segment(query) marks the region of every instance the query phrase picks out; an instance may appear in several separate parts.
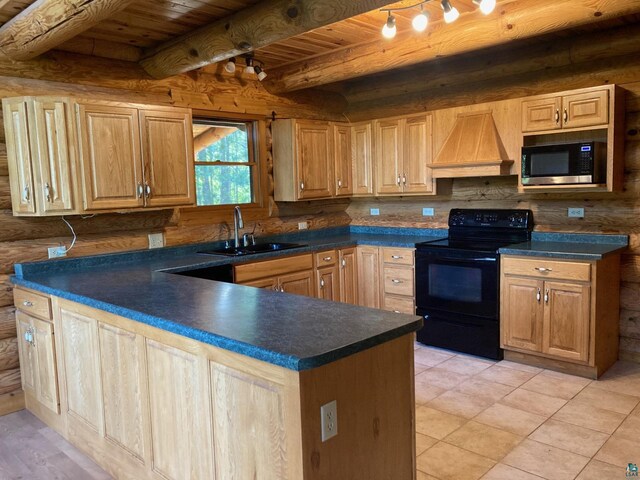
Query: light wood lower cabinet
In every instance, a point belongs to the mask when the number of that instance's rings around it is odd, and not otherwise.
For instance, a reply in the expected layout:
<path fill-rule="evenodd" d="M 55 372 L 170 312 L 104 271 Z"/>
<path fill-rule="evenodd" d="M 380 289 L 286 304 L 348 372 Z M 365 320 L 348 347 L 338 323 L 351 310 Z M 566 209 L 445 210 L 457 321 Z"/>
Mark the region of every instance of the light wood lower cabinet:
<path fill-rule="evenodd" d="M 357 246 L 357 268 L 359 281 L 358 284 L 358 305 L 373 308 L 380 308 L 381 304 L 380 293 L 380 252 L 378 247 L 362 246 Z"/>
<path fill-rule="evenodd" d="M 410 334 L 315 369 L 297 372 L 202 343 L 96 309 L 53 297 L 53 316 L 62 353 L 57 359 L 62 423 L 43 420 L 89 456 L 116 479 L 178 480 L 199 479 L 321 480 L 331 478 L 366 478 L 372 480 L 414 477 L 415 463 L 413 384 L 413 342 Z M 337 437 L 321 442 L 320 405 L 336 399 L 340 426 Z"/>
<path fill-rule="evenodd" d="M 501 320 L 502 344 L 507 358 L 524 359 L 523 354 L 529 355 L 526 359 L 531 363 L 562 369 L 587 376 L 597 377 L 617 360 L 618 336 L 619 288 L 619 256 L 612 256 L 596 262 L 563 261 L 559 259 L 503 256 L 501 260 Z"/>
<path fill-rule="evenodd" d="M 234 275 L 235 283 L 243 285 L 274 290 L 279 292 L 310 296 L 315 296 L 316 290 L 314 284 L 313 258 L 312 254 L 303 254 L 269 260 L 238 265 L 234 267 Z"/>
<path fill-rule="evenodd" d="M 357 268 L 357 256 L 355 247 L 352 247 L 339 250 L 339 263 L 340 299 L 341 302 L 357 305 L 357 295 L 359 282 Z"/>

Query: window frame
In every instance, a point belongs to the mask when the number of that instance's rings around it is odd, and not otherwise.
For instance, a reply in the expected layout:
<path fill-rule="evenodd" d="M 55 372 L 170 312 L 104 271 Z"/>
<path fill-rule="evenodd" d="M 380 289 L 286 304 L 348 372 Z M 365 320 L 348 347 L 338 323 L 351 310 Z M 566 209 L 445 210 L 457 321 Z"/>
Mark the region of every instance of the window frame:
<path fill-rule="evenodd" d="M 228 165 L 251 165 L 252 196 L 252 203 L 239 204 L 242 209 L 243 215 L 248 220 L 263 218 L 269 216 L 268 209 L 269 201 L 267 185 L 267 168 L 266 121 L 264 117 L 242 114 L 227 114 L 214 111 L 202 110 L 192 110 L 193 123 L 199 121 L 249 123 L 248 133 L 249 147 L 249 163 L 223 162 Z M 224 205 L 198 205 L 182 209 L 182 215 L 185 220 L 190 216 L 201 214 L 206 214 L 207 222 L 225 220 L 233 215 L 233 209 L 238 204 L 226 204 Z M 195 166 L 201 164 L 211 165 L 213 162 L 197 162 L 194 150 L 194 185 L 195 183 Z"/>

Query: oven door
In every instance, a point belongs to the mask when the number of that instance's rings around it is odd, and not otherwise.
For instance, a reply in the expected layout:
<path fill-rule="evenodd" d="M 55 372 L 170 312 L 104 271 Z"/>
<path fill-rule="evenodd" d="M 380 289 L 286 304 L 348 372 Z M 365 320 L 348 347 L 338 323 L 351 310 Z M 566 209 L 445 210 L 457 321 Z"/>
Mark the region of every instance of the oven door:
<path fill-rule="evenodd" d="M 466 250 L 427 248 L 416 251 L 416 308 L 428 311 L 433 310 L 497 319 L 499 314 L 498 293 L 499 256 L 495 253 L 481 252 Z"/>

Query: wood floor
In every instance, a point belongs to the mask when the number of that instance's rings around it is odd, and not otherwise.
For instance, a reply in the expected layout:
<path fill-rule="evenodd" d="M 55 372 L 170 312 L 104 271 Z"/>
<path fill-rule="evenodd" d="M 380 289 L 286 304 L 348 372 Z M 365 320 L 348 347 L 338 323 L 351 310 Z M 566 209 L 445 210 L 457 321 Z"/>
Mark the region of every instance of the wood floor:
<path fill-rule="evenodd" d="M 629 463 L 640 465 L 640 364 L 620 361 L 598 382 L 507 362 L 496 362 L 415 345 L 416 398 L 417 480 L 541 480 L 612 480 L 626 478 L 626 468 Z M 28 412 L 24 410 L 0 418 L 0 480 L 86 480 L 111 478 L 107 473 Z"/>

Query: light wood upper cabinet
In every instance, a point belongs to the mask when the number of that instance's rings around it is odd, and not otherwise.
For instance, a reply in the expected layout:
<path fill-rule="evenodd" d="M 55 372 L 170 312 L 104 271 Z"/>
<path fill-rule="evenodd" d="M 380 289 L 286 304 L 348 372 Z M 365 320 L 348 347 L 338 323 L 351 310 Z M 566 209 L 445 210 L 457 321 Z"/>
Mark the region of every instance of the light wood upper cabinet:
<path fill-rule="evenodd" d="M 77 212 L 75 175 L 73 126 L 69 102 L 65 99 L 46 97 L 24 97 L 3 100 L 5 130 L 13 209 L 14 215 L 59 215 Z"/>
<path fill-rule="evenodd" d="M 193 144 L 191 132 L 191 113 L 183 110 L 140 110 L 140 121 L 142 144 L 142 156 L 145 186 L 145 205 L 153 207 L 195 204 L 195 182 Z"/>
<path fill-rule="evenodd" d="M 609 121 L 609 88 L 588 89 L 574 93 L 562 95 L 547 95 L 524 100 L 522 104 L 522 132 L 528 132 L 607 125 Z"/>
<path fill-rule="evenodd" d="M 335 183 L 334 191 L 336 196 L 350 196 L 353 194 L 352 153 L 351 141 L 352 143 L 351 127 L 347 124 L 333 124 L 334 161 Z"/>
<path fill-rule="evenodd" d="M 143 188 L 143 177 L 140 144 L 140 134 L 138 112 L 136 108 L 115 107 L 110 105 L 97 105 L 81 103 L 76 105 L 81 148 L 80 152 L 83 186 L 84 204 L 85 210 L 92 210 L 142 207 L 144 205 Z"/>
<path fill-rule="evenodd" d="M 351 130 L 352 161 L 353 193 L 354 196 L 360 196 L 373 195 L 374 191 L 373 166 L 372 122 L 365 122 L 352 125 Z"/>
<path fill-rule="evenodd" d="M 432 133 L 433 127 L 431 114 L 413 116 L 391 119 L 378 120 L 374 122 L 376 195 L 395 194 L 432 194 L 435 190 L 431 170 L 428 166 L 432 160 Z"/>
<path fill-rule="evenodd" d="M 357 294 L 358 290 L 358 283 L 357 261 L 356 248 L 352 247 L 339 250 L 339 268 L 340 273 L 339 278 L 340 300 L 341 302 L 356 305 L 358 304 Z"/>

